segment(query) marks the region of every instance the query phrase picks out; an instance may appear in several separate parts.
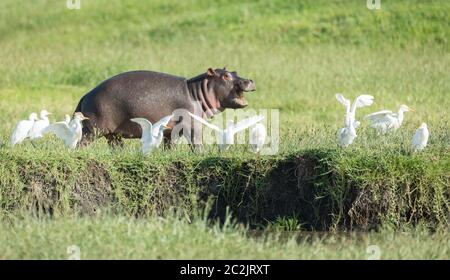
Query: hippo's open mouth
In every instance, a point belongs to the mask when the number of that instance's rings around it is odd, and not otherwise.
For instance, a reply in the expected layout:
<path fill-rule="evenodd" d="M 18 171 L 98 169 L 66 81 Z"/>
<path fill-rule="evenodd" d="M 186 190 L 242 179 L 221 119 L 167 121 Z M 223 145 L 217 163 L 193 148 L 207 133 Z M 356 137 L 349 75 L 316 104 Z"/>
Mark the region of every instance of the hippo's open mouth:
<path fill-rule="evenodd" d="M 247 80 L 247 82 L 242 85 L 241 83 L 240 88 L 241 89 L 237 91 L 237 95 L 243 105 L 247 107 L 248 103 L 244 97 L 244 92 L 251 92 L 256 91 L 256 87 L 255 83 L 251 80 Z"/>
<path fill-rule="evenodd" d="M 256 89 L 255 83 L 252 80 L 242 79 L 237 82 L 236 83 L 230 95 L 229 99 L 227 99 L 227 101 L 228 105 L 223 107 L 236 109 L 243 108 L 249 105 L 248 104 L 248 103 L 244 96 L 244 93 L 247 92 L 255 91 Z"/>
<path fill-rule="evenodd" d="M 243 108 L 249 105 L 248 104 L 248 103 L 244 96 L 244 91 L 241 90 L 236 92 L 236 96 L 232 101 L 236 106 L 238 108 Z"/>

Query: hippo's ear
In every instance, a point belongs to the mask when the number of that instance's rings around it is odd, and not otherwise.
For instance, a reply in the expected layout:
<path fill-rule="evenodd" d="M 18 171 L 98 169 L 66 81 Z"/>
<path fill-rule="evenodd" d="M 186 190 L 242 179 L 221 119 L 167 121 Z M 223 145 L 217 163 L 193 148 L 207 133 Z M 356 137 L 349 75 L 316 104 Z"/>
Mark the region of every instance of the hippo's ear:
<path fill-rule="evenodd" d="M 224 66 L 223 69 L 225 71 L 227 71 L 226 66 Z"/>
<path fill-rule="evenodd" d="M 208 68 L 207 73 L 207 75 L 212 76 L 217 76 L 217 74 L 214 69 L 210 68 Z"/>

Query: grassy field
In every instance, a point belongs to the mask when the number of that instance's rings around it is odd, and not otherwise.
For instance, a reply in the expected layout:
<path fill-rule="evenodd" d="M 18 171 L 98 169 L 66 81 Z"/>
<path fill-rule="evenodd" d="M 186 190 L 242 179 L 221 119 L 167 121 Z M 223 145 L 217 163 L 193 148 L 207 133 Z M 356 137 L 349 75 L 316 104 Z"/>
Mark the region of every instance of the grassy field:
<path fill-rule="evenodd" d="M 111 150 L 102 139 L 87 148 L 69 152 L 54 138 L 47 138 L 33 146 L 29 143 L 11 149 L 5 145 L 0 147 L 0 215 L 3 222 L 0 230 L 0 258 L 66 258 L 66 243 L 80 244 L 86 258 L 159 258 L 365 258 L 368 241 L 399 250 L 388 249 L 382 258 L 449 258 L 448 241 L 450 182 L 449 50 L 450 26 L 448 1 L 382 1 L 382 10 L 368 10 L 364 1 L 194 1 L 82 0 L 81 10 L 67 10 L 64 0 L 4 1 L 0 2 L 0 143 L 6 143 L 16 122 L 43 108 L 53 113 L 52 121 L 60 120 L 75 109 L 80 97 L 104 79 L 127 70 L 148 69 L 189 77 L 205 72 L 208 67 L 226 67 L 256 81 L 257 91 L 246 95 L 251 109 L 280 109 L 280 152 L 274 156 L 256 156 L 239 145 L 222 154 L 214 147 L 208 147 L 205 154 L 194 154 L 185 145 L 143 157 L 138 152 L 138 141 L 127 141 L 124 150 Z M 343 121 L 343 109 L 333 97 L 339 92 L 352 99 L 362 92 L 376 96 L 374 105 L 357 111 L 358 120 L 368 113 L 383 109 L 396 110 L 402 103 L 415 108 L 417 112 L 407 112 L 402 128 L 394 134 L 379 138 L 363 123 L 354 144 L 346 150 L 337 146 L 335 136 Z M 192 224 L 186 222 L 209 202 L 212 206 L 207 216 L 225 221 L 229 210 L 235 219 L 254 229 L 309 230 L 331 231 L 383 229 L 378 233 L 370 233 L 359 241 L 330 236 L 311 242 L 282 242 L 275 235 L 264 241 L 247 236 L 239 226 L 207 227 L 202 219 Z M 412 135 L 422 121 L 428 124 L 431 135 L 427 150 L 413 155 L 409 148 Z M 159 219 L 175 206 L 188 217 Z M 189 239 L 198 238 L 191 254 L 180 254 Z M 136 217 L 127 226 L 137 234 L 131 238 L 125 233 L 129 216 Z M 158 237 L 171 245 L 169 251 L 156 244 Z M 91 231 L 100 233 L 94 238 L 80 238 Z M 95 218 L 104 208 L 113 214 Z M 39 240 L 46 240 L 40 248 L 31 245 Z M 43 215 L 53 219 L 37 219 Z M 78 224 L 76 232 L 69 229 Z"/>
<path fill-rule="evenodd" d="M 249 233 L 245 228 L 229 222 L 222 226 L 209 224 L 205 219 L 198 218 L 188 221 L 180 217 L 152 218 L 145 220 L 132 220 L 128 218 L 108 215 L 87 218 L 67 217 L 60 219 L 16 219 L 7 224 L 0 225 L 0 259 L 71 259 L 79 257 L 81 259 L 247 259 L 418 259 L 448 259 L 450 255 L 448 235 L 444 233 L 430 233 L 423 229 L 407 230 L 395 233 L 388 229 L 366 234 L 356 233 L 329 234 L 321 233 L 298 233 L 274 231 L 269 234 Z"/>

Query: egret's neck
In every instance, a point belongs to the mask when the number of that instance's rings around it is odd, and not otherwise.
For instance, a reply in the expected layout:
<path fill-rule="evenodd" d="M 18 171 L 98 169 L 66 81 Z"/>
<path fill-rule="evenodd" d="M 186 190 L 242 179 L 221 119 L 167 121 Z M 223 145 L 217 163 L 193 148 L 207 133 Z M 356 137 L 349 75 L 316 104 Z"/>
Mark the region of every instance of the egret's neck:
<path fill-rule="evenodd" d="M 351 122 L 352 123 L 353 122 L 355 113 L 353 111 L 350 104 L 347 104 L 346 107 L 346 113 L 345 122 L 345 126 L 349 126 Z"/>
<path fill-rule="evenodd" d="M 82 127 L 81 120 L 76 118 L 75 120 L 74 118 L 75 130 L 82 129 Z"/>
<path fill-rule="evenodd" d="M 349 114 L 355 114 L 356 110 L 356 100 L 352 106 L 349 103 L 346 107 L 348 115 Z"/>
<path fill-rule="evenodd" d="M 404 118 L 404 111 L 401 109 L 399 109 L 398 114 L 398 120 L 400 124 L 401 124 Z"/>
<path fill-rule="evenodd" d="M 347 126 L 347 127 L 351 125 L 352 122 L 353 124 L 353 119 L 351 115 L 352 114 L 347 114 L 345 118 L 345 126 Z"/>
<path fill-rule="evenodd" d="M 158 143 L 162 140 L 163 136 L 163 130 L 159 130 L 159 131 L 155 139 L 157 142 Z"/>

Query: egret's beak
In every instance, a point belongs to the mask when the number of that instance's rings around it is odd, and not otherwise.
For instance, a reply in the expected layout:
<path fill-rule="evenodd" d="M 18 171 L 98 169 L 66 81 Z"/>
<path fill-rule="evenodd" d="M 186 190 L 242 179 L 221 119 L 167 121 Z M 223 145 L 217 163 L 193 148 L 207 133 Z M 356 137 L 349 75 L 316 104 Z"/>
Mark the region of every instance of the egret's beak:
<path fill-rule="evenodd" d="M 166 125 L 163 125 L 164 129 L 169 129 L 170 127 Z"/>
<path fill-rule="evenodd" d="M 89 120 L 91 119 L 87 117 L 83 117 L 83 120 Z"/>
<path fill-rule="evenodd" d="M 408 107 L 410 111 L 415 112 L 416 110 L 414 108 Z"/>

